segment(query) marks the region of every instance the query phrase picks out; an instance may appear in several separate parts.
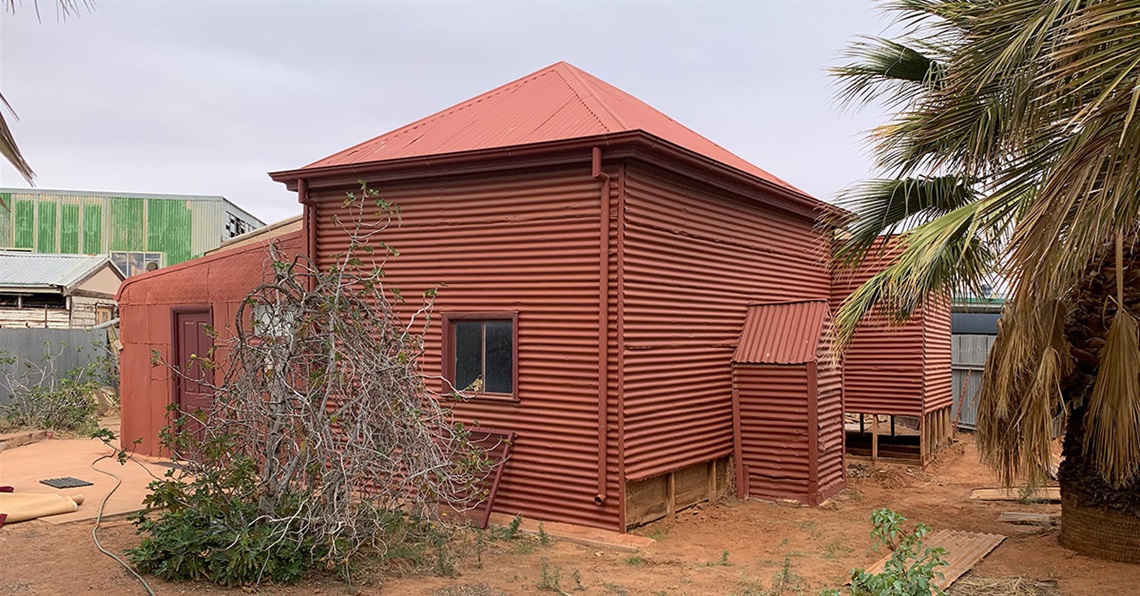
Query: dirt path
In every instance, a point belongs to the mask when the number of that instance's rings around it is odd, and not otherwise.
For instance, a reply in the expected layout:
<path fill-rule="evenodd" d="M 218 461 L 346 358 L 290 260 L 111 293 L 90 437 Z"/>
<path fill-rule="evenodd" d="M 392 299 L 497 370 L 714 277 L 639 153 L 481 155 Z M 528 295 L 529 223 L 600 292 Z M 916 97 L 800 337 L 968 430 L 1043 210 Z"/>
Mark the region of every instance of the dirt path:
<path fill-rule="evenodd" d="M 925 471 L 906 466 L 853 466 L 850 488 L 821 510 L 753 502 L 725 502 L 713 507 L 694 508 L 636 531 L 658 541 L 640 554 L 595 549 L 556 540 L 544 546 L 534 536 L 488 543 L 478 557 L 472 552 L 456 563 L 457 577 L 414 575 L 359 586 L 364 594 L 439 594 L 461 596 L 540 593 L 540 585 L 572 594 L 766 594 L 782 580 L 785 594 L 818 594 L 822 589 L 841 585 L 852 568 L 867 566 L 884 554 L 871 549 L 869 512 L 884 505 L 936 529 L 954 529 L 998 533 L 1011 536 L 966 577 L 1021 577 L 1033 580 L 1056 580 L 1063 595 L 1135 594 L 1140 581 L 1140 566 L 1104 562 L 1080 556 L 1058 546 L 1056 532 L 996 522 L 1000 511 L 1059 512 L 1059 505 L 970 502 L 971 488 L 996 485 L 991 475 L 980 466 L 968 437 Z M 89 523 L 58 526 L 31 522 L 0 528 L 0 594 L 142 594 L 133 579 L 92 546 Z M 347 594 L 351 590 L 335 579 L 325 577 L 296 586 L 262 588 L 260 594 Z M 116 553 L 138 542 L 131 525 L 119 519 L 102 532 L 105 544 Z M 202 584 L 171 584 L 150 578 L 158 594 L 221 592 Z"/>

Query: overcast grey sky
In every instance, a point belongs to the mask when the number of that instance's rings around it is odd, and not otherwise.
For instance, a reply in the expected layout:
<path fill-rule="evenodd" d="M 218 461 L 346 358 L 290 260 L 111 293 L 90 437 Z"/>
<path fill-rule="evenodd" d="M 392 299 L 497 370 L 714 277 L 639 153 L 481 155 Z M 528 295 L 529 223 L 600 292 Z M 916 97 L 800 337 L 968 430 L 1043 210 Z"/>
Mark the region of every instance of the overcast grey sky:
<path fill-rule="evenodd" d="M 301 166 L 563 59 L 634 95 L 733 152 L 826 201 L 851 182 L 870 175 L 861 136 L 880 116 L 844 114 L 835 106 L 826 68 L 837 63 L 840 50 L 857 34 L 879 34 L 888 23 L 870 2 L 860 0 L 710 3 L 547 3 L 239 2 L 122 2 L 100 0 L 94 11 L 60 24 L 54 17 L 51 0 L 40 0 L 43 22 L 37 22 L 31 0 L 25 0 L 15 14 L 0 14 L 0 88 L 21 118 L 12 129 L 42 188 L 223 195 L 268 222 L 300 212 L 295 195 L 268 179 L 265 172 Z M 25 187 L 23 179 L 6 162 L 0 168 L 0 185 Z"/>

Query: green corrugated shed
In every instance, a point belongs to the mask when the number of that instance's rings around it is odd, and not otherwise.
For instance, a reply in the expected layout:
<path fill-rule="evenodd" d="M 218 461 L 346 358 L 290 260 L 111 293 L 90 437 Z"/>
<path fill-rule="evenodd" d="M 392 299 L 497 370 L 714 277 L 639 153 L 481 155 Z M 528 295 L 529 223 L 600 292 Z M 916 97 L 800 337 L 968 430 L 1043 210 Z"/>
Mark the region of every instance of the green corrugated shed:
<path fill-rule="evenodd" d="M 199 256 L 230 238 L 261 227 L 265 224 L 221 196 L 164 195 L 0 188 L 0 197 L 7 208 L 0 207 L 0 248 L 30 249 L 34 252 L 76 254 L 106 254 L 112 252 L 133 252 L 160 253 L 162 265 L 173 265 Z"/>

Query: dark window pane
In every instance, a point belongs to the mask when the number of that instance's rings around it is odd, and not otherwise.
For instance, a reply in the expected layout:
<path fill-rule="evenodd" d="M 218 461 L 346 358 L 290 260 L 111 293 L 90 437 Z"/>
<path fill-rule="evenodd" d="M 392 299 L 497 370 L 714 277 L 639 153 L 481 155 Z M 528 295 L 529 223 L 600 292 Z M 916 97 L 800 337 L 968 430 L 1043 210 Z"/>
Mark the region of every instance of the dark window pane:
<path fill-rule="evenodd" d="M 482 322 L 474 321 L 459 321 L 454 323 L 455 335 L 455 388 L 460 390 L 467 389 L 480 377 L 482 366 Z"/>
<path fill-rule="evenodd" d="M 485 323 L 486 335 L 486 353 L 485 366 L 486 370 L 485 391 L 499 393 L 511 393 L 513 389 L 513 338 L 512 321 L 489 321 Z"/>

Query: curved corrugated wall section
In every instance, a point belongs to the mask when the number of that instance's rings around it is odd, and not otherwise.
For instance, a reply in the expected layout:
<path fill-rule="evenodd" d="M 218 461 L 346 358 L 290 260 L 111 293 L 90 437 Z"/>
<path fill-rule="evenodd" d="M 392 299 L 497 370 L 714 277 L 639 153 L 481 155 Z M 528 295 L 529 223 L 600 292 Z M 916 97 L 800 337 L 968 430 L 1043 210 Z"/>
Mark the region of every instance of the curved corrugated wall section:
<path fill-rule="evenodd" d="M 731 362 L 749 303 L 829 297 L 830 274 L 820 255 L 823 245 L 810 220 L 759 208 L 726 193 L 718 194 L 652 167 L 632 162 L 627 164 L 624 207 L 622 291 L 622 344 L 624 460 L 626 480 L 640 480 L 728 455 L 732 452 Z"/>
<path fill-rule="evenodd" d="M 153 456 L 164 455 L 158 440 L 159 433 L 168 423 L 167 406 L 172 402 L 170 374 L 163 366 L 151 366 L 152 351 L 158 353 L 168 363 L 171 355 L 171 307 L 208 306 L 212 308 L 214 327 L 222 338 L 230 337 L 239 305 L 263 278 L 270 259 L 264 242 L 228 250 L 131 278 L 121 286 L 119 298 L 120 320 L 120 339 L 124 346 L 120 353 L 121 437 L 122 448 L 137 453 Z M 287 255 L 301 254 L 302 248 L 301 232 L 292 232 L 273 239 Z M 214 355 L 220 362 L 225 357 L 220 350 Z"/>
<path fill-rule="evenodd" d="M 426 336 L 423 371 L 437 391 L 440 383 L 430 379 L 441 374 L 441 315 L 450 312 L 518 312 L 518 403 L 476 399 L 456 406 L 455 413 L 460 420 L 477 421 L 485 428 L 515 431 L 518 435 L 493 508 L 500 513 L 620 530 L 616 451 L 609 449 L 608 502 L 601 508 L 593 503 L 598 481 L 598 350 L 600 183 L 591 177 L 588 163 L 582 166 L 433 179 L 427 182 L 403 182 L 377 187 L 383 199 L 401 207 L 401 224 L 385 231 L 380 238 L 401 253 L 384 266 L 389 287 L 398 288 L 409 303 L 400 309 L 405 317 L 415 309 L 424 290 L 439 287 L 433 318 Z M 318 251 L 320 268 L 333 265 L 332 255 L 347 249 L 347 235 L 332 220 L 334 215 L 347 222 L 350 214 L 343 204 L 344 192 L 313 193 L 318 203 Z M 616 424 L 617 407 L 610 418 Z"/>
<path fill-rule="evenodd" d="M 928 412 L 952 406 L 953 402 L 952 341 L 950 300 L 943 298 L 928 305 L 925 312 L 924 364 L 925 378 L 925 411 Z"/>
<path fill-rule="evenodd" d="M 807 406 L 807 392 L 808 382 L 807 365 L 744 364 L 737 365 L 735 379 L 739 399 L 742 457 L 749 496 L 770 499 L 794 499 L 807 502 L 810 490 L 810 449 L 808 427 L 812 422 Z"/>
<path fill-rule="evenodd" d="M 925 348 L 923 311 L 919 309 L 908 321 L 900 325 L 894 324 L 884 315 L 872 313 L 862 322 L 844 354 L 845 411 L 853 413 L 920 416 L 925 412 L 924 406 L 925 376 L 924 370 Z M 833 306 L 836 310 L 848 296 L 890 262 L 893 252 L 871 253 L 858 272 L 836 272 L 831 293 Z"/>

